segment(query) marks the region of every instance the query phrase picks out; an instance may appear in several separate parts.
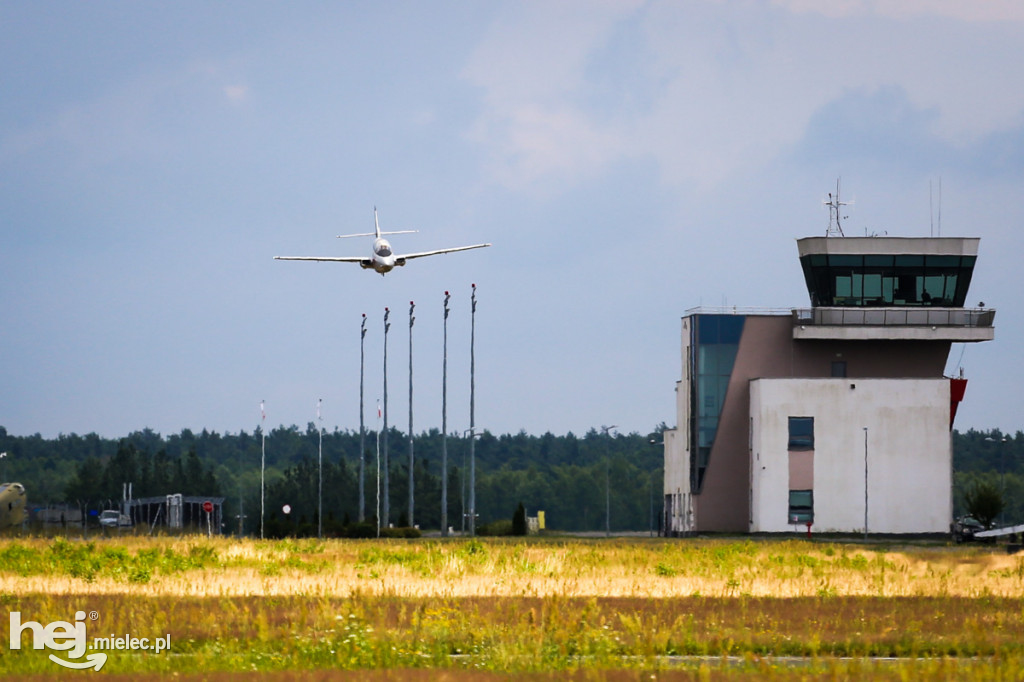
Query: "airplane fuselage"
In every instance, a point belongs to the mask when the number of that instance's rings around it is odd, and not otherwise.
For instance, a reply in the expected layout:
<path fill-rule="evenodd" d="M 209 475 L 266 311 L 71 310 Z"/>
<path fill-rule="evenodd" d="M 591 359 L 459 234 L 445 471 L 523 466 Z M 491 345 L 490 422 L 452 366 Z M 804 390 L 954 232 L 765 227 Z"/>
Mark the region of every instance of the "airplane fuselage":
<path fill-rule="evenodd" d="M 372 269 L 383 275 L 391 270 L 397 265 L 395 256 L 388 240 L 379 237 L 374 240 L 373 249 L 373 254 L 370 260 L 361 264 L 364 269 Z"/>

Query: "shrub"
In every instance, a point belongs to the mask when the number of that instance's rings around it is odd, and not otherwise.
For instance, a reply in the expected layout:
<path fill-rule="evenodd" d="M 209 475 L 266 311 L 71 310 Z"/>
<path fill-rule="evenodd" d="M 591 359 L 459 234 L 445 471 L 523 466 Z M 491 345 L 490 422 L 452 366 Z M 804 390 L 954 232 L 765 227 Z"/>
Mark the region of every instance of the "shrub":
<path fill-rule="evenodd" d="M 476 532 L 478 536 L 489 536 L 493 537 L 500 536 L 509 536 L 514 535 L 512 521 L 508 519 L 499 519 L 488 524 L 484 524 L 477 527 Z"/>
<path fill-rule="evenodd" d="M 990 528 L 993 522 L 1005 507 L 1005 501 L 999 489 L 994 485 L 985 481 L 980 481 L 975 483 L 965 496 L 965 505 L 967 512 L 986 528 Z"/>
<path fill-rule="evenodd" d="M 513 516 L 512 523 L 512 535 L 519 536 L 526 536 L 528 533 L 527 519 L 526 512 L 524 505 L 520 502 Z"/>

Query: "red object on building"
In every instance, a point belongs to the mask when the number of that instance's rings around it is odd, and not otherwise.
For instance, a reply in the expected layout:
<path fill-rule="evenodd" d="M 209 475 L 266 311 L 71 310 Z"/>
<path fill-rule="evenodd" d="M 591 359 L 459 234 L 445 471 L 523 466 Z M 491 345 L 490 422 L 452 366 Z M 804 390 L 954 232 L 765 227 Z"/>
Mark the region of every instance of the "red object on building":
<path fill-rule="evenodd" d="M 950 411 L 950 429 L 952 429 L 959 403 L 963 400 L 966 391 L 967 379 L 950 379 L 951 386 L 950 387 L 951 413 Z"/>

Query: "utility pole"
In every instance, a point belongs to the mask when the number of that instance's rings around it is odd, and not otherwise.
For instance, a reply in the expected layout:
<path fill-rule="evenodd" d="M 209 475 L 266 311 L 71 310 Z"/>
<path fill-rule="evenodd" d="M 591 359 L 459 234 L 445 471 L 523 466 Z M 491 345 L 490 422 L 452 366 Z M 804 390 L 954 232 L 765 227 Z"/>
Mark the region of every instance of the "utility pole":
<path fill-rule="evenodd" d="M 441 474 L 441 537 L 448 537 L 447 504 L 447 419 L 446 415 L 447 407 L 447 321 L 449 314 L 449 292 L 445 291 L 443 307 L 444 311 L 443 328 L 443 362 L 442 385 L 442 451 Z"/>

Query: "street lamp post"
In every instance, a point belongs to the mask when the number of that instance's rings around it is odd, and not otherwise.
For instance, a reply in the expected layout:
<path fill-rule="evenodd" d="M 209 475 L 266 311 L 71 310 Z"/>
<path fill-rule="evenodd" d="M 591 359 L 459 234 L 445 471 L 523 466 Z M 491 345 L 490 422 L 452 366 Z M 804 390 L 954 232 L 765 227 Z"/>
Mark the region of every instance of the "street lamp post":
<path fill-rule="evenodd" d="M 441 531 L 442 537 L 448 537 L 447 508 L 447 419 L 446 415 L 447 405 L 447 321 L 449 314 L 449 292 L 445 290 L 443 329 L 443 363 L 442 386 L 442 445 L 441 478 Z"/>
<path fill-rule="evenodd" d="M 999 444 L 1000 462 L 1000 493 L 1003 503 L 1003 507 L 1000 511 L 999 518 L 999 526 L 1005 525 L 1006 489 L 1005 445 L 1007 441 L 1006 436 L 999 439 L 986 436 L 985 441 Z"/>
<path fill-rule="evenodd" d="M 317 423 L 319 440 L 318 447 L 318 538 L 322 539 L 322 522 L 323 518 L 322 509 L 322 436 L 323 432 L 321 411 L 322 399 L 318 399 L 317 404 Z"/>
<path fill-rule="evenodd" d="M 606 537 L 610 537 L 610 452 L 606 452 L 606 524 Z M 601 429 L 604 436 L 611 437 L 610 431 L 616 427 L 616 425 L 610 426 L 602 426 Z"/>
<path fill-rule="evenodd" d="M 864 494 L 865 498 L 864 511 L 864 539 L 867 540 L 868 536 L 868 463 L 868 435 L 869 431 L 868 427 L 863 427 L 864 435 Z"/>

